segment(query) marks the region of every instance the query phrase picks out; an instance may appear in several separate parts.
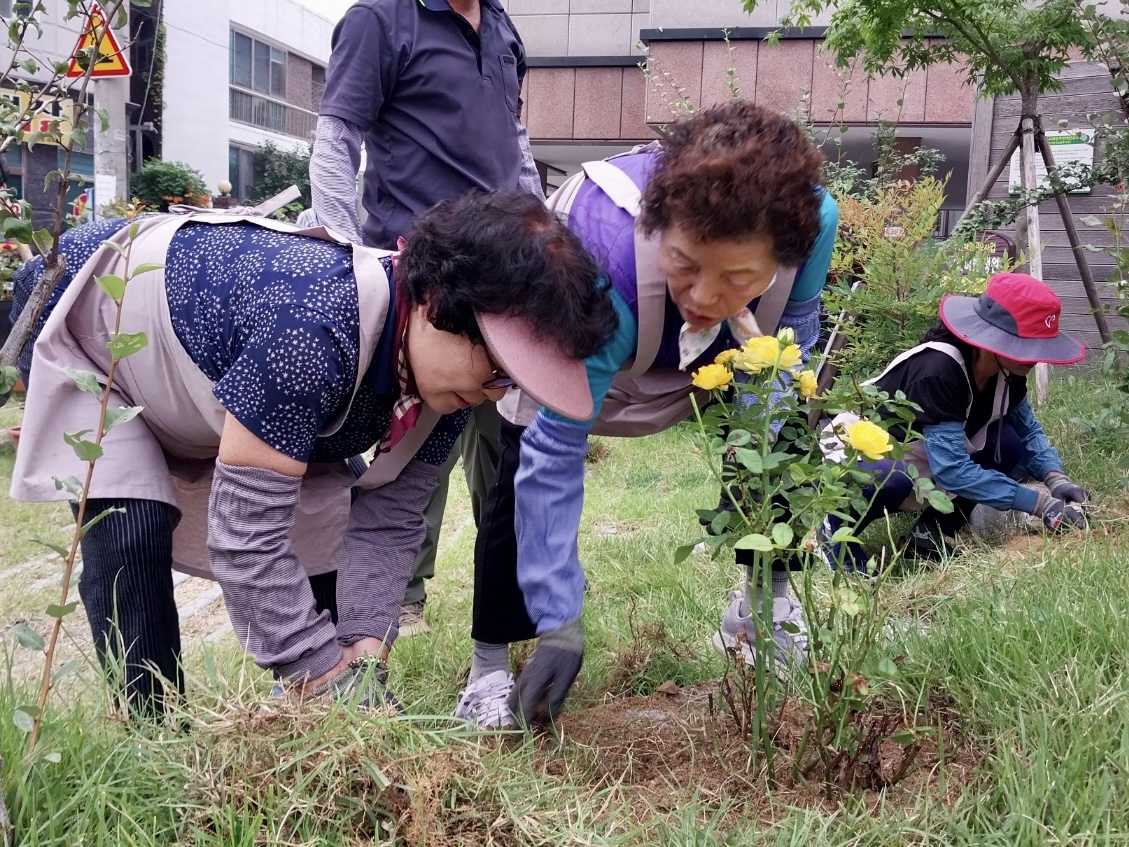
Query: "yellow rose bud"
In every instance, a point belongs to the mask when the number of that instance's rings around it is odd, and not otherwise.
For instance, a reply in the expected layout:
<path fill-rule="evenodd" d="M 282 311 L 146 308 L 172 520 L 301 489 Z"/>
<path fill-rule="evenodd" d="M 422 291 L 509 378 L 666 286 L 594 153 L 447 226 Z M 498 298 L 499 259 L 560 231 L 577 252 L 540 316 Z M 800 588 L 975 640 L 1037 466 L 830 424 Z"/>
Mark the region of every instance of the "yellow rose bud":
<path fill-rule="evenodd" d="M 859 451 L 867 458 L 876 461 L 882 459 L 885 453 L 889 452 L 892 448 L 888 433 L 883 429 L 870 421 L 862 420 L 847 427 L 845 440 L 847 444 Z"/>
<path fill-rule="evenodd" d="M 739 351 L 731 348 L 722 351 L 715 357 L 714 364 L 723 365 L 732 362 L 737 358 Z"/>
<path fill-rule="evenodd" d="M 787 346 L 795 343 L 795 332 L 793 328 L 789 327 L 782 327 L 777 334 L 777 338 L 782 346 Z"/>
<path fill-rule="evenodd" d="M 807 399 L 815 396 L 818 390 L 818 381 L 813 371 L 809 370 L 803 370 L 797 376 L 799 394 L 802 398 Z"/>
<path fill-rule="evenodd" d="M 728 385 L 734 379 L 731 371 L 723 365 L 714 363 L 706 365 L 693 373 L 692 381 L 694 386 L 702 389 L 711 390 L 722 388 Z"/>

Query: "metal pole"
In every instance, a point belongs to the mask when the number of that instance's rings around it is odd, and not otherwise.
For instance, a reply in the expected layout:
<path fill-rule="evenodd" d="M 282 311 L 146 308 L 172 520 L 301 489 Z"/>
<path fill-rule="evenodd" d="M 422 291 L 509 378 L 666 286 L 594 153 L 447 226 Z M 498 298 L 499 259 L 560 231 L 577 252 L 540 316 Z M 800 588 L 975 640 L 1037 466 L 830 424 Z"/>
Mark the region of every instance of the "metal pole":
<path fill-rule="evenodd" d="M 95 180 L 92 218 L 100 218 L 103 206 L 119 198 L 128 199 L 129 192 L 128 127 L 126 107 L 129 97 L 129 77 L 112 77 L 92 80 L 95 110 L 104 110 L 108 120 L 108 126 L 103 133 L 99 119 L 94 120 L 94 164 Z M 128 19 L 118 40 L 124 46 L 129 42 Z M 128 12 L 128 3 L 122 7 Z M 111 25 L 113 21 L 107 20 L 107 26 Z"/>

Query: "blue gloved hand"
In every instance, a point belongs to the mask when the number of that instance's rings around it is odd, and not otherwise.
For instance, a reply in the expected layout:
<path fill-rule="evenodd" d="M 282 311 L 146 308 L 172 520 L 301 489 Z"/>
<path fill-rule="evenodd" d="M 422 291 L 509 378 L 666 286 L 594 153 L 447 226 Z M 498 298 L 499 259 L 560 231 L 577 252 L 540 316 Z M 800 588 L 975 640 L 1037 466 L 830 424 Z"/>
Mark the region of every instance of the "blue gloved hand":
<path fill-rule="evenodd" d="M 508 708 L 523 725 L 541 724 L 553 721 L 559 713 L 570 688 L 581 668 L 584 650 L 584 634 L 581 618 L 577 617 L 560 627 L 541 636 L 532 655 L 525 665 L 507 701 Z"/>
<path fill-rule="evenodd" d="M 1053 471 L 1046 476 L 1044 482 L 1052 496 L 1067 503 L 1075 503 L 1083 506 L 1088 504 L 1088 494 L 1084 489 L 1076 484 L 1062 472 Z"/>

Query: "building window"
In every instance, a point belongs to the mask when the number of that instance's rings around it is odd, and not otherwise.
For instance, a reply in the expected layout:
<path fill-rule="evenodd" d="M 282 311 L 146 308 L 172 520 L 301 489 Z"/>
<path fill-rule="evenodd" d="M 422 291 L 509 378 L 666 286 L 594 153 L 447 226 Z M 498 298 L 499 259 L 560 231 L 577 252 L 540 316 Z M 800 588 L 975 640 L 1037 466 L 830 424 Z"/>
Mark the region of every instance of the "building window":
<path fill-rule="evenodd" d="M 232 194 L 238 202 L 245 204 L 249 203 L 255 182 L 255 172 L 254 151 L 247 148 L 231 145 L 229 149 L 229 175 L 228 179 L 232 186 Z"/>
<path fill-rule="evenodd" d="M 306 139 L 311 139 L 317 116 L 315 112 L 290 105 L 286 102 L 287 80 L 287 54 L 284 50 L 233 29 L 230 34 L 229 69 L 229 117 L 233 120 L 284 134 Z"/>

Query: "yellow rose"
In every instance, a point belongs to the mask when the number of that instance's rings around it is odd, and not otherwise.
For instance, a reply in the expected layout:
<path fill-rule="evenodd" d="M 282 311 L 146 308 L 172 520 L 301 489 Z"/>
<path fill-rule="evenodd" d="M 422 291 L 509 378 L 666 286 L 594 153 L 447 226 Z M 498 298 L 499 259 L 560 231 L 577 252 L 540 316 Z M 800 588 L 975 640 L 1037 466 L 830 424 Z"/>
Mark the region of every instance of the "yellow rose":
<path fill-rule="evenodd" d="M 735 359 L 735 366 L 744 371 L 755 374 L 776 365 L 780 353 L 779 344 L 775 337 L 768 336 L 751 338 Z"/>
<path fill-rule="evenodd" d="M 708 390 L 720 389 L 726 386 L 733 380 L 733 373 L 723 365 L 714 363 L 706 365 L 693 373 L 692 381 L 694 386 Z"/>
<path fill-rule="evenodd" d="M 861 420 L 846 428 L 846 443 L 861 452 L 865 457 L 874 461 L 880 460 L 892 447 L 888 433 L 876 424 L 866 420 Z"/>
<path fill-rule="evenodd" d="M 802 363 L 802 359 L 799 347 L 795 343 L 784 346 L 780 353 L 778 364 L 778 368 L 790 370 L 799 367 Z"/>
<path fill-rule="evenodd" d="M 738 355 L 739 351 L 731 348 L 722 351 L 715 357 L 714 364 L 720 365 L 724 365 L 735 360 Z"/>
<path fill-rule="evenodd" d="M 810 370 L 803 370 L 797 376 L 799 394 L 803 399 L 808 399 L 816 395 L 818 388 L 818 383 L 815 374 Z"/>

